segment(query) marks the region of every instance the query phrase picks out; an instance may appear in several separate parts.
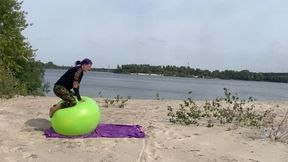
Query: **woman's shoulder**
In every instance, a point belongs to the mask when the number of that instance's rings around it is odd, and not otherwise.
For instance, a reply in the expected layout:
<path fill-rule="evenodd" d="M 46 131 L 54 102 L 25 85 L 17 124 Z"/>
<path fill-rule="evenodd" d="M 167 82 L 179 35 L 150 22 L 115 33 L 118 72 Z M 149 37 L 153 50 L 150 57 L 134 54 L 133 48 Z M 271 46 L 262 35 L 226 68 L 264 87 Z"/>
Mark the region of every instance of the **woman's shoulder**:
<path fill-rule="evenodd" d="M 80 67 L 75 66 L 70 68 L 65 72 L 68 73 L 72 73 L 72 74 L 76 72 L 79 68 Z"/>

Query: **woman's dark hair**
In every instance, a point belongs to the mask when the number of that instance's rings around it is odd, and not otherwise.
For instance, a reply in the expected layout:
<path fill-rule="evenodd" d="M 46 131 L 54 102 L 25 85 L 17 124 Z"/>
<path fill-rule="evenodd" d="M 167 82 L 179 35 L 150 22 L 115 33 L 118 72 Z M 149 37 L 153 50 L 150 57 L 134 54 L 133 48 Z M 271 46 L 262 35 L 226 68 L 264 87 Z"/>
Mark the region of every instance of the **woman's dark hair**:
<path fill-rule="evenodd" d="M 91 60 L 87 58 L 83 59 L 85 60 L 79 61 L 79 60 L 75 62 L 76 67 L 78 65 L 89 64 L 93 64 Z"/>

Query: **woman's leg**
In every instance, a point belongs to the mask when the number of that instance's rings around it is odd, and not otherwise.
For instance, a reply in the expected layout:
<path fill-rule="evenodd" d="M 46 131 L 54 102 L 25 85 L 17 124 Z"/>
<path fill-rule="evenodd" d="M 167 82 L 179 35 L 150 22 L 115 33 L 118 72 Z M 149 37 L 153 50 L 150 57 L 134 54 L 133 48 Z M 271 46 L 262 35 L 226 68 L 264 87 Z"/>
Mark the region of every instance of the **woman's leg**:
<path fill-rule="evenodd" d="M 50 112 L 49 114 L 51 118 L 55 112 L 59 109 L 69 107 L 74 106 L 77 102 L 73 95 L 74 94 L 72 94 L 64 87 L 59 85 L 55 85 L 53 89 L 54 92 L 56 96 L 60 97 L 64 102 L 59 105 L 55 105 L 50 108 Z"/>
<path fill-rule="evenodd" d="M 49 115 L 51 119 L 53 115 L 59 108 L 60 110 L 61 106 L 59 105 L 54 105 L 50 108 Z"/>

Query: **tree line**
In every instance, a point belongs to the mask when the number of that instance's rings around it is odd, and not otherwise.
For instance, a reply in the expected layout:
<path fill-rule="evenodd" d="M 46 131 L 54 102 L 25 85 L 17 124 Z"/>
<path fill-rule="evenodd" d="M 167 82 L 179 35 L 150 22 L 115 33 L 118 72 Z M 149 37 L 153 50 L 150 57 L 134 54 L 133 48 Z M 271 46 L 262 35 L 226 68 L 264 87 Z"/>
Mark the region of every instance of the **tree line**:
<path fill-rule="evenodd" d="M 64 65 L 60 66 L 55 64 L 51 61 L 50 61 L 46 63 L 42 63 L 45 69 L 68 69 L 72 67 L 73 66 L 62 66 Z M 114 72 L 115 70 L 116 69 L 101 68 L 91 68 L 91 71 L 106 72 Z"/>
<path fill-rule="evenodd" d="M 136 73 L 157 74 L 167 76 L 187 77 L 200 78 L 208 78 L 231 79 L 239 80 L 256 81 L 261 81 L 280 82 L 287 83 L 288 81 L 288 73 L 275 73 L 251 72 L 248 70 L 235 71 L 233 70 L 226 70 L 222 71 L 216 70 L 212 71 L 206 70 L 202 70 L 198 68 L 192 68 L 188 66 L 180 66 L 180 67 L 168 65 L 166 66 L 154 66 L 147 64 L 139 64 L 141 65 L 133 64 L 127 64 L 129 65 L 124 65 L 120 66 L 118 65 L 114 72 L 117 73 Z"/>

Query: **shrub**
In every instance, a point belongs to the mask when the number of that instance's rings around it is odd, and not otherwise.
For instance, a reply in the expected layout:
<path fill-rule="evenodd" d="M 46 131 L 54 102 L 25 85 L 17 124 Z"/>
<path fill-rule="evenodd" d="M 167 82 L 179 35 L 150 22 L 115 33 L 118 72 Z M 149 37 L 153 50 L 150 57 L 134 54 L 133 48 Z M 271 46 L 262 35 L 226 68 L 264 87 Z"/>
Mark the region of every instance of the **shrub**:
<path fill-rule="evenodd" d="M 124 108 L 124 105 L 125 107 L 127 101 L 132 98 L 130 97 L 132 96 L 127 96 L 126 100 L 124 97 L 123 97 L 119 95 L 117 95 L 114 99 L 110 99 L 106 98 L 104 100 L 105 104 L 106 105 L 104 106 L 108 108 L 110 104 L 110 106 L 116 105 L 120 108 Z"/>
<path fill-rule="evenodd" d="M 200 124 L 204 124 L 208 127 L 212 127 L 218 123 L 223 125 L 229 123 L 235 124 L 241 126 L 246 126 L 259 127 L 266 126 L 272 123 L 272 121 L 267 119 L 275 118 L 273 116 L 272 110 L 268 110 L 261 112 L 254 111 L 255 106 L 251 103 L 255 100 L 251 97 L 247 100 L 240 100 L 237 94 L 233 95 L 227 90 L 229 89 L 224 88 L 225 97 L 217 98 L 211 101 L 206 101 L 203 107 L 199 106 L 193 101 L 191 97 L 190 97 L 181 104 L 179 109 L 174 112 L 174 107 L 168 106 L 168 116 L 170 117 L 169 121 L 173 123 L 177 123 L 189 125 L 192 124 L 198 125 Z"/>

